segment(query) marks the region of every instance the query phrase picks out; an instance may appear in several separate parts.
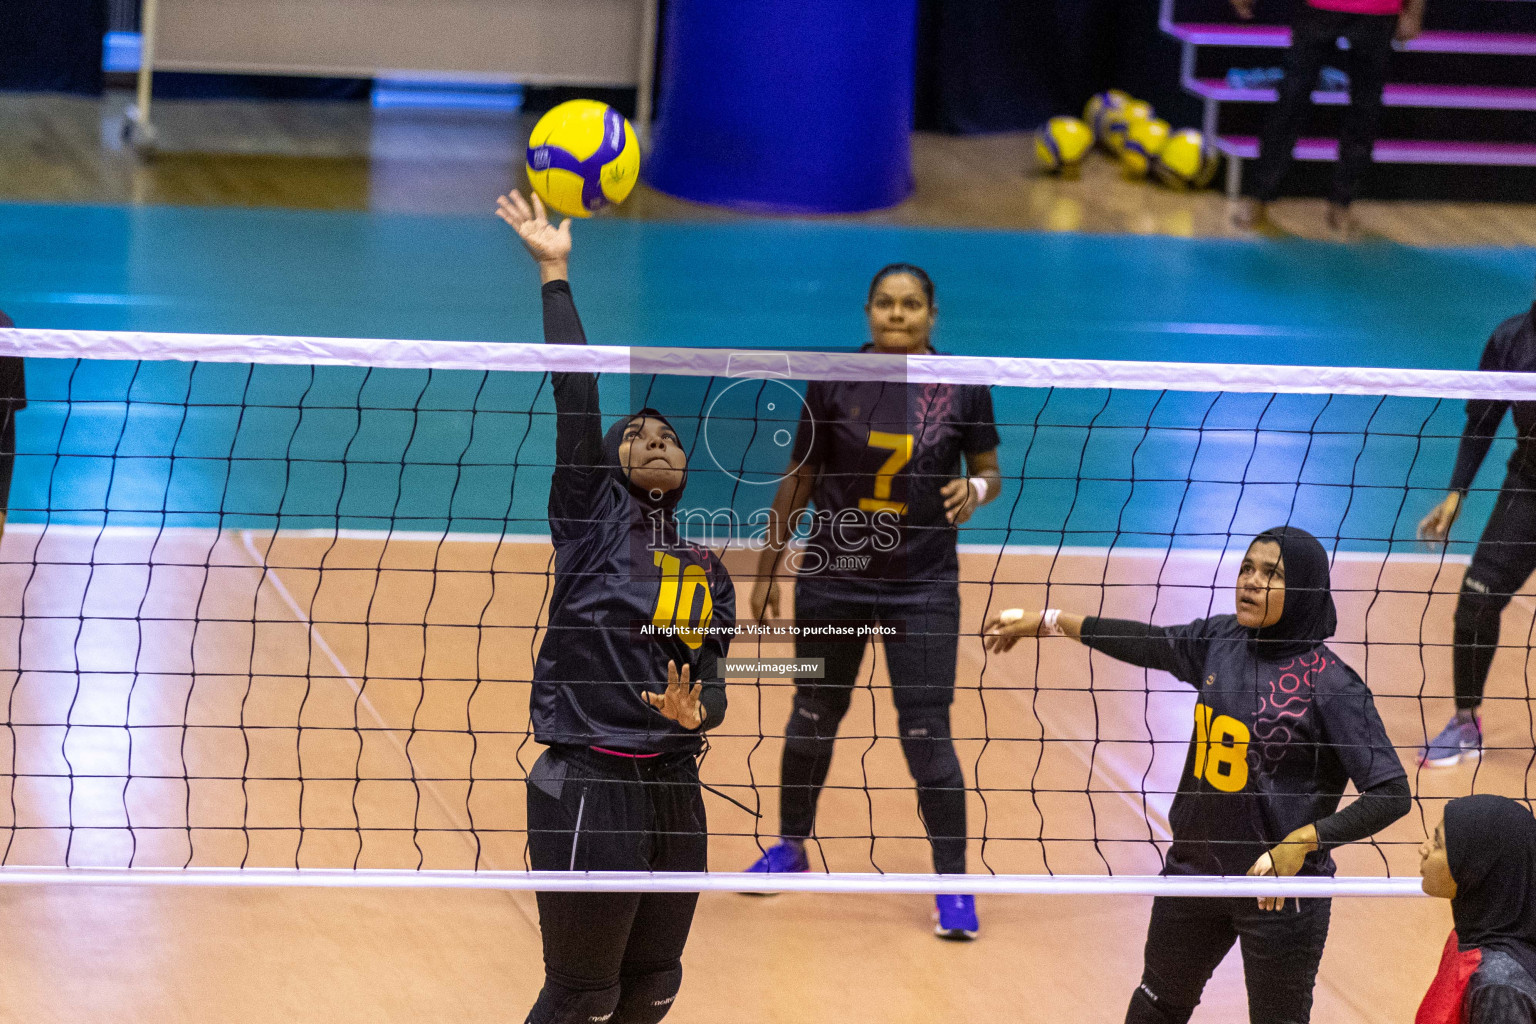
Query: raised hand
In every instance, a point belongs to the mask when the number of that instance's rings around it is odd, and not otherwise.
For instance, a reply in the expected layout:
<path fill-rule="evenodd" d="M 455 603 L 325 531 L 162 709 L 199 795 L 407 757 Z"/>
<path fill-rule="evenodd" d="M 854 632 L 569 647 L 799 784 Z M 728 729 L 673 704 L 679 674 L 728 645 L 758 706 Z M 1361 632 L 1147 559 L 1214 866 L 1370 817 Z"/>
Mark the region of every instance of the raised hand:
<path fill-rule="evenodd" d="M 1232 7 L 1239 17 L 1244 20 L 1251 20 L 1254 16 L 1255 0 L 1231 0 Z"/>
<path fill-rule="evenodd" d="M 668 663 L 668 688 L 661 694 L 646 692 L 642 694 L 646 702 L 665 717 L 690 730 L 696 730 L 704 723 L 707 714 L 700 700 L 702 684 L 689 685 L 690 669 L 688 665 L 683 665 L 680 674 L 676 663 Z"/>
<path fill-rule="evenodd" d="M 1020 638 L 1040 636 L 1043 614 L 1039 611 L 1025 611 L 1021 609 L 1007 609 L 990 618 L 984 628 L 984 644 L 987 650 L 996 653 L 1005 653 L 1013 648 Z"/>
<path fill-rule="evenodd" d="M 496 214 L 515 230 L 532 257 L 543 268 L 552 266 L 565 267 L 572 248 L 571 221 L 568 217 L 558 226 L 551 224 L 542 201 L 536 193 L 532 193 L 532 205 L 516 190 L 498 198 Z"/>

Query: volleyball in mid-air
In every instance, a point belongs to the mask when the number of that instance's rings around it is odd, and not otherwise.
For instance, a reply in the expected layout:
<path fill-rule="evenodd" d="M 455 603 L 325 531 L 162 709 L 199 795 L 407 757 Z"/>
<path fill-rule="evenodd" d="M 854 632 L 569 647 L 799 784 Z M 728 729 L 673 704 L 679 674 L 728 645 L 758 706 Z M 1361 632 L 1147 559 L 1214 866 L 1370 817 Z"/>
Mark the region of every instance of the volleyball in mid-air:
<path fill-rule="evenodd" d="M 526 157 L 526 173 L 531 186 L 549 207 L 568 216 L 586 217 L 605 207 L 623 202 L 638 179 L 640 156 L 638 141 L 629 122 L 609 105 L 593 100 L 576 99 L 562 103 L 547 112 L 536 124 L 529 139 Z"/>
<path fill-rule="evenodd" d="M 1094 94 L 1087 102 L 1084 109 L 1083 120 L 1091 130 L 1096 141 L 1103 145 L 1107 145 L 1105 133 L 1107 126 L 1105 122 L 1106 114 L 1111 110 L 1132 102 L 1131 95 L 1117 88 Z"/>
<path fill-rule="evenodd" d="M 1086 123 L 1076 118 L 1065 116 L 1052 117 L 1038 129 L 1035 136 L 1035 151 L 1037 162 L 1041 168 L 1049 172 L 1057 172 L 1073 168 L 1079 164 L 1093 144 L 1093 133 Z"/>
<path fill-rule="evenodd" d="M 1171 127 L 1167 121 L 1159 118 L 1148 118 L 1129 122 L 1120 149 L 1120 159 L 1125 172 L 1132 177 L 1146 177 L 1156 156 L 1161 152 L 1170 137 Z"/>
<path fill-rule="evenodd" d="M 1193 129 L 1182 129 L 1172 134 L 1156 155 L 1152 164 L 1153 173 L 1161 182 L 1172 187 L 1203 187 L 1209 184 L 1217 169 L 1218 156 L 1200 131 Z"/>

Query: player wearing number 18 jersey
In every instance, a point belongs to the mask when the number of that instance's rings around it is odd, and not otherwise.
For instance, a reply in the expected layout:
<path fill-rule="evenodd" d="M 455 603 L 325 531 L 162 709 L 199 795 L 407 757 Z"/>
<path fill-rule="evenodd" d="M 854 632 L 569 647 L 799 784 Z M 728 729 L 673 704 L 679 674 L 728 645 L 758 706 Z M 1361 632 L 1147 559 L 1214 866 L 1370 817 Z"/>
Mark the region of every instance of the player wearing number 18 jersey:
<path fill-rule="evenodd" d="M 714 554 L 681 541 L 672 514 L 686 483 L 687 459 L 668 421 L 649 408 L 602 429 L 596 376 L 586 373 L 553 373 L 556 414 L 555 466 L 550 488 L 549 521 L 555 555 L 548 627 L 533 672 L 531 715 L 534 739 L 549 747 L 529 771 L 527 783 L 528 858 L 533 870 L 705 871 L 708 836 L 696 758 L 703 745 L 701 732 L 722 722 L 727 700 L 716 667 L 726 652 L 735 616 L 731 578 Z M 546 980 L 527 1024 L 655 1024 L 666 1015 L 680 987 L 683 953 L 698 893 L 538 892 Z M 518 233 L 541 270 L 546 342 L 585 344 L 566 276 L 571 221 L 555 229 L 535 196 L 533 208 L 516 192 L 501 199 L 498 212 Z"/>
<path fill-rule="evenodd" d="M 977 506 L 998 496 L 997 435 L 989 390 L 985 386 L 864 381 L 811 383 L 795 439 L 791 470 L 774 499 L 773 534 L 760 559 L 753 597 L 754 614 L 778 611 L 777 576 L 785 567 L 795 571 L 796 658 L 823 660 L 824 677 L 798 679 L 781 764 L 780 843 L 768 849 L 750 871 L 771 872 L 807 870 L 806 841 L 811 836 L 840 721 L 848 709 L 869 635 L 817 631 L 887 629 L 882 635 L 903 752 L 917 787 L 919 809 L 938 874 L 966 872 L 966 783 L 951 739 L 950 708 L 953 701 L 959 628 L 957 530 Z M 873 342 L 865 349 L 890 354 L 927 354 L 934 317 L 933 284 L 921 269 L 897 263 L 876 274 L 866 306 Z M 967 939 L 978 931 L 973 900 L 968 896 L 938 896 L 935 904 L 936 932 L 944 938 Z M 810 517 L 804 551 L 786 553 L 792 523 Z"/>
<path fill-rule="evenodd" d="M 1298 528 L 1281 527 L 1263 533 L 1250 545 L 1238 574 L 1235 615 L 1218 615 L 1173 628 L 1058 611 L 1002 613 L 987 624 L 989 648 L 1006 652 L 1023 636 L 1066 635 L 1124 662 L 1169 673 L 1197 689 L 1193 738 L 1169 815 L 1172 837 L 1163 873 L 1173 875 L 1332 875 L 1331 848 L 1366 838 L 1407 813 L 1412 804 L 1405 774 L 1364 682 L 1324 644 L 1337 625 L 1326 553 L 1316 539 Z M 1129 1024 L 1180 1024 L 1189 1020 L 1210 975 L 1240 937 L 1253 1024 L 1295 1024 L 1307 1021 L 1331 911 L 1328 899 L 1160 898 L 1154 899 L 1142 979 L 1125 1018 Z M 1340 812 L 1338 805 L 1349 781 L 1362 795 Z"/>

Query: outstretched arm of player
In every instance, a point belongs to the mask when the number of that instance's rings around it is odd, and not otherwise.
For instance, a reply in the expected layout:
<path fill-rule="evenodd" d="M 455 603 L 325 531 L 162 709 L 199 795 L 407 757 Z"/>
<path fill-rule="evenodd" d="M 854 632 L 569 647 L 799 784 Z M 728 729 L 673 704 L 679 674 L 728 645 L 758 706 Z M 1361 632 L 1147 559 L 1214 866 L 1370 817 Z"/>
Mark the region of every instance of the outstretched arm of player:
<path fill-rule="evenodd" d="M 552 386 L 556 407 L 556 439 L 555 466 L 550 493 L 549 513 L 553 529 L 562 523 L 580 521 L 590 508 L 591 493 L 601 476 L 602 426 L 596 379 L 591 373 L 552 373 Z M 516 191 L 498 198 L 497 215 L 515 231 L 540 271 L 545 342 L 551 344 L 585 345 L 587 341 L 570 290 L 567 273 L 572 244 L 569 218 L 558 226 L 551 224 L 541 199 L 534 193 L 531 203 Z"/>
<path fill-rule="evenodd" d="M 1205 648 L 1196 623 L 1178 627 L 1164 627 L 1131 620 L 1086 616 L 1057 609 L 1038 611 L 1008 609 L 990 618 L 984 629 L 984 645 L 993 653 L 1005 653 L 1021 639 L 1036 636 L 1067 636 L 1116 659 L 1139 667 L 1165 671 L 1192 685 L 1197 684 L 1203 669 Z"/>

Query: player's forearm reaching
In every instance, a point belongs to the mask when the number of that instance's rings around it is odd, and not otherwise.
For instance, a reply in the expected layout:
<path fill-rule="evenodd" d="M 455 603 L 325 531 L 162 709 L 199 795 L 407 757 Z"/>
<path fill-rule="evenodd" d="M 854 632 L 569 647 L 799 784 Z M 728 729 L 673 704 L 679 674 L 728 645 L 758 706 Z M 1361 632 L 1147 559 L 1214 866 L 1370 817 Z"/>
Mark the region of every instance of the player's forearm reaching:
<path fill-rule="evenodd" d="M 1315 537 L 1285 526 L 1259 535 L 1244 556 L 1235 591 L 1235 612 L 1174 627 L 1088 616 L 1061 610 L 1007 610 L 987 621 L 984 642 L 992 653 L 1009 652 L 1022 638 L 1064 635 L 1130 664 L 1168 672 L 1197 689 L 1194 735 L 1169 816 L 1173 836 L 1163 873 L 1179 875 L 1332 875 L 1331 848 L 1365 838 L 1407 813 L 1411 804 L 1406 777 L 1363 681 L 1323 643 L 1336 629 L 1327 555 Z M 1249 964 L 1250 1010 L 1255 1020 L 1306 1021 L 1328 922 L 1328 899 L 1286 901 L 1270 897 L 1256 901 L 1162 898 L 1154 900 L 1143 978 L 1126 1019 L 1133 1024 L 1187 1021 L 1210 973 L 1240 936 L 1244 958 L 1263 957 L 1264 967 Z M 1341 811 L 1337 810 L 1345 785 L 1352 780 L 1362 796 Z"/>

